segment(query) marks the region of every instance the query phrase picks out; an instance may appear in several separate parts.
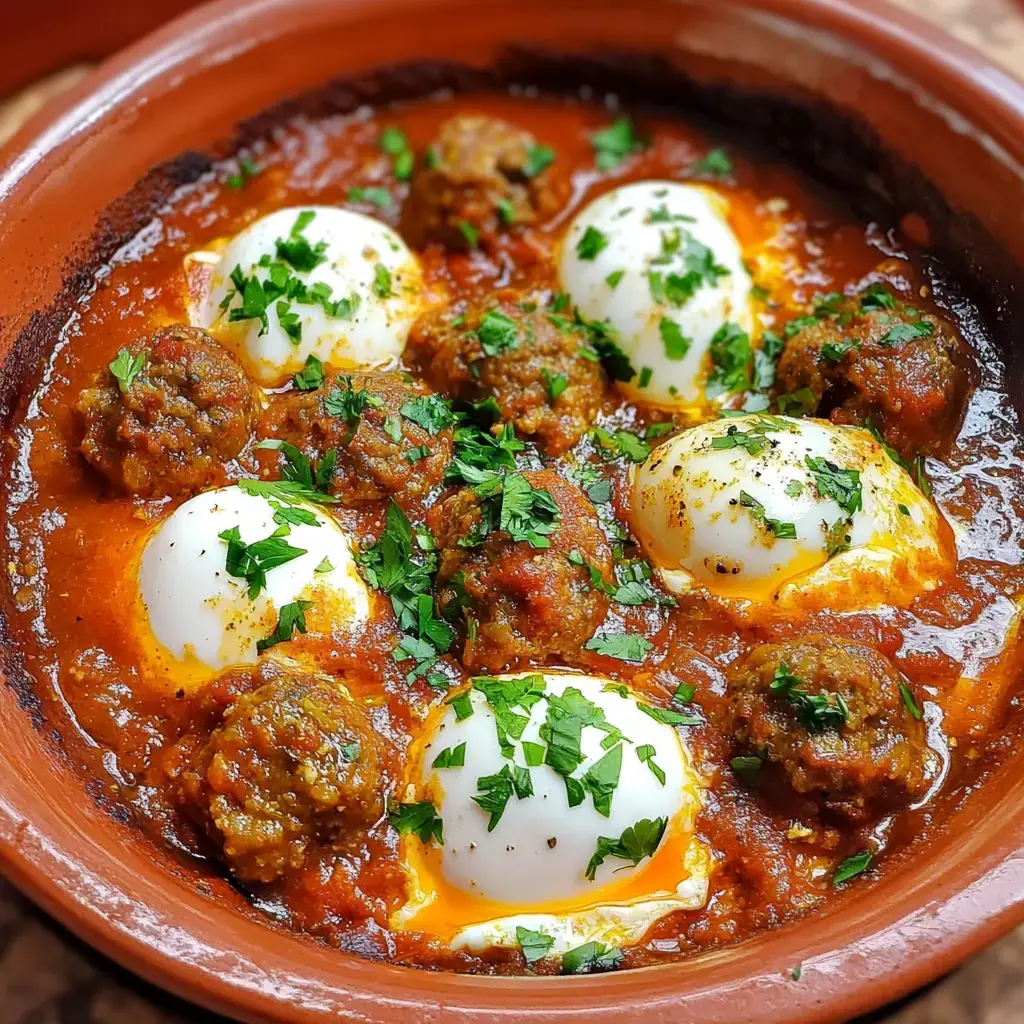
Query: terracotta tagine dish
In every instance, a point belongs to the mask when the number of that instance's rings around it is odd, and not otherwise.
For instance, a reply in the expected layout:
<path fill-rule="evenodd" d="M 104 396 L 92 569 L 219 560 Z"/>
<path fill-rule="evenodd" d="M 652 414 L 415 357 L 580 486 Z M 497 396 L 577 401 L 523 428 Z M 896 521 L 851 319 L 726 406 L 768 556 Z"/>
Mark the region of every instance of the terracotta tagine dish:
<path fill-rule="evenodd" d="M 1019 300 L 1024 262 L 1024 88 L 956 44 L 881 4 L 793 1 L 541 3 L 536 0 L 262 0 L 197 8 L 98 68 L 0 152 L 1 594 L 0 868 L 59 921 L 128 968 L 194 1002 L 244 1021 L 774 1022 L 847 1020 L 931 980 L 1024 918 L 1021 674 L 1024 669 L 1024 440 Z"/>

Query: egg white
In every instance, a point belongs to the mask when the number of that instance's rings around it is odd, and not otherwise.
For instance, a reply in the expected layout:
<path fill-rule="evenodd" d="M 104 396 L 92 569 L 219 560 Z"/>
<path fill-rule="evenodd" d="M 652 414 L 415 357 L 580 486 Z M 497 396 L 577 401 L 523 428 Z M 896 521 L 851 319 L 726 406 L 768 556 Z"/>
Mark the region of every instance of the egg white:
<path fill-rule="evenodd" d="M 443 822 L 444 844 L 422 844 L 416 836 L 403 836 L 403 858 L 409 879 L 409 901 L 393 918 L 392 927 L 435 933 L 455 947 L 517 946 L 517 926 L 545 932 L 553 941 L 549 955 L 557 955 L 591 940 L 616 945 L 637 943 L 655 920 L 675 910 L 700 908 L 706 900 L 711 857 L 692 832 L 704 789 L 675 728 L 646 716 L 633 694 L 619 695 L 621 685 L 596 677 L 549 671 L 543 673 L 545 693 L 561 695 L 571 687 L 581 692 L 623 735 L 621 772 L 605 818 L 588 794 L 580 805 L 569 807 L 564 778 L 545 763 L 529 768 L 534 794 L 520 799 L 513 793 L 493 831 L 487 831 L 491 814 L 477 805 L 478 779 L 499 773 L 504 766 L 526 766 L 523 742 L 541 744 L 548 703 L 545 695 L 531 709 L 515 708 L 517 714 L 530 716 L 509 760 L 498 745 L 495 712 L 481 691 L 469 689 L 472 715 L 459 720 L 450 702 L 428 721 L 413 751 L 407 801 L 431 799 Z M 653 855 L 636 864 L 609 856 L 588 880 L 587 868 L 600 836 L 618 839 L 625 829 L 644 819 L 667 818 L 666 830 Z M 589 726 L 583 729 L 580 746 L 585 759 L 572 776 L 578 779 L 604 754 L 604 732 Z M 432 768 L 437 754 L 466 743 L 464 767 Z M 654 762 L 665 774 L 664 784 L 635 752 L 646 744 L 655 747 Z M 527 679 L 529 672 L 497 678 Z"/>
<path fill-rule="evenodd" d="M 189 254 L 184 261 L 190 322 L 209 331 L 233 350 L 259 384 L 274 387 L 302 368 L 311 353 L 325 364 L 344 371 L 381 368 L 395 363 L 403 351 L 410 327 L 425 303 L 420 262 L 394 230 L 372 217 L 334 207 L 289 207 L 261 217 L 223 245 Z M 266 306 L 266 328 L 258 318 L 231 321 L 231 314 L 241 308 L 242 298 L 230 277 L 237 267 L 247 280 L 255 275 L 263 285 L 271 278 L 267 260 L 274 261 L 310 290 L 316 285 L 329 287 L 331 300 L 356 299 L 352 315 L 329 314 L 321 302 L 292 300 L 279 312 L 277 299 Z M 324 261 L 309 271 L 297 271 L 278 256 L 278 240 L 288 240 L 303 213 L 314 215 L 299 233 L 312 247 L 324 242 Z M 302 340 L 295 341 L 281 325 L 281 314 L 298 316 Z"/>
<path fill-rule="evenodd" d="M 868 431 L 823 421 L 752 414 L 744 417 L 720 419 L 684 430 L 654 450 L 645 463 L 631 471 L 631 526 L 668 588 L 679 594 L 701 589 L 719 597 L 786 608 L 801 606 L 849 610 L 882 604 L 905 605 L 923 590 L 933 589 L 950 570 L 955 559 L 949 528 L 906 471 L 894 462 Z M 862 507 L 850 514 L 835 497 L 823 492 L 806 459 L 824 459 L 839 469 L 858 472 Z M 727 448 L 730 432 L 739 440 L 760 436 L 764 441 L 756 453 L 739 443 Z M 849 548 L 829 556 L 829 538 L 848 537 Z M 796 538 L 784 538 L 768 521 L 792 526 Z M 850 524 L 829 530 L 848 518 Z"/>
<path fill-rule="evenodd" d="M 265 588 L 250 600 L 246 580 L 229 574 L 226 565 L 228 545 L 218 534 L 237 526 L 242 541 L 248 545 L 269 536 L 282 526 L 273 516 L 282 503 L 232 486 L 201 493 L 182 504 L 149 534 L 137 565 L 138 625 L 141 644 L 154 663 L 154 677 L 198 682 L 230 664 L 254 663 L 258 657 L 257 642 L 275 632 L 281 607 L 301 599 L 313 602 L 305 615 L 308 630 L 329 632 L 331 626 L 355 627 L 369 619 L 370 593 L 356 570 L 348 538 L 335 521 L 318 509 L 309 508 L 318 525 L 289 524 L 286 542 L 306 553 L 267 571 Z"/>
<path fill-rule="evenodd" d="M 721 326 L 729 321 L 749 334 L 755 326 L 750 277 L 745 267 L 742 249 L 728 221 L 729 204 L 724 196 L 705 186 L 667 181 L 642 181 L 619 187 L 589 203 L 573 220 L 562 244 L 559 265 L 562 287 L 586 319 L 611 324 L 637 375 L 620 385 L 632 401 L 669 409 L 700 407 L 708 402 L 709 343 Z M 689 238 L 707 247 L 723 274 L 700 285 L 688 299 L 677 305 L 651 282 L 651 273 L 683 275 L 687 272 L 686 252 Z M 663 339 L 662 320 L 672 321 L 690 342 L 685 355 L 675 359 Z M 608 243 L 591 259 L 580 248 L 588 229 L 598 232 Z"/>

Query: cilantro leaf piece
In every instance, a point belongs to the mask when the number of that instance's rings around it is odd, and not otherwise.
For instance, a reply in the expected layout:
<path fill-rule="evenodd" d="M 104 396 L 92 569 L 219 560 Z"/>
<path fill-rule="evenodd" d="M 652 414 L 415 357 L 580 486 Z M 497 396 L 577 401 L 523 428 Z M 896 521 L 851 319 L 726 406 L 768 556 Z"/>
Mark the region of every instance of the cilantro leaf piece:
<path fill-rule="evenodd" d="M 265 588 L 267 572 L 307 553 L 305 549 L 294 547 L 285 538 L 289 532 L 288 525 L 283 525 L 266 538 L 249 544 L 242 541 L 238 525 L 219 532 L 218 537 L 226 543 L 226 570 L 231 576 L 245 580 L 248 587 L 248 597 L 251 601 Z"/>
<path fill-rule="evenodd" d="M 393 203 L 390 193 L 386 188 L 375 186 L 349 188 L 348 199 L 349 203 L 367 202 L 383 210 L 390 209 Z"/>
<path fill-rule="evenodd" d="M 529 179 L 537 176 L 553 163 L 556 157 L 555 151 L 551 147 L 543 145 L 534 145 L 529 149 L 527 162 L 524 166 L 522 173 Z"/>
<path fill-rule="evenodd" d="M 443 823 L 431 801 L 424 801 L 413 803 L 402 803 L 389 813 L 389 821 L 400 835 L 411 834 L 416 835 L 422 843 L 427 844 L 433 839 L 440 844 L 443 843 Z"/>
<path fill-rule="evenodd" d="M 492 480 L 495 476 L 515 470 L 515 454 L 525 450 L 525 444 L 516 438 L 511 423 L 505 423 L 497 436 L 473 427 L 460 427 L 455 432 L 455 445 L 452 460 L 446 471 L 445 484 L 464 483 L 476 486 Z"/>
<path fill-rule="evenodd" d="M 591 638 L 585 645 L 585 649 L 607 656 L 631 663 L 642 663 L 646 656 L 654 646 L 650 641 L 640 635 L 624 632 L 619 633 L 609 633 Z"/>
<path fill-rule="evenodd" d="M 832 886 L 839 886 L 858 876 L 868 868 L 873 857 L 869 851 L 859 851 L 843 860 L 837 867 L 832 878 Z"/>
<path fill-rule="evenodd" d="M 122 394 L 127 393 L 133 382 L 146 365 L 146 355 L 142 353 L 133 356 L 127 348 L 121 348 L 114 359 L 109 364 L 110 371 L 117 381 L 119 389 Z"/>
<path fill-rule="evenodd" d="M 750 381 L 753 356 L 749 336 L 736 324 L 728 322 L 720 327 L 713 336 L 709 344 L 712 367 L 705 389 L 708 398 L 713 398 L 725 393 L 741 391 L 747 388 Z"/>
<path fill-rule="evenodd" d="M 392 277 L 388 268 L 382 262 L 377 262 L 374 266 L 374 278 L 371 289 L 376 296 L 382 299 L 387 299 L 391 297 L 393 293 L 392 288 Z"/>
<path fill-rule="evenodd" d="M 475 331 L 478 340 L 485 355 L 491 357 L 495 356 L 506 350 L 519 348 L 519 328 L 515 320 L 496 309 L 489 311 L 484 315 Z"/>
<path fill-rule="evenodd" d="M 814 457 L 807 455 L 804 463 L 813 474 L 818 492 L 824 498 L 832 498 L 844 512 L 851 516 L 862 509 L 862 489 L 859 470 L 841 469 L 835 464 L 822 457 Z"/>
<path fill-rule="evenodd" d="M 298 600 L 282 606 L 279 610 L 278 621 L 274 632 L 268 637 L 257 641 L 257 651 L 261 653 L 276 645 L 291 640 L 295 631 L 306 633 L 305 611 L 313 606 L 313 602 L 306 600 Z"/>
<path fill-rule="evenodd" d="M 520 778 L 518 786 L 512 771 L 508 765 L 504 765 L 498 773 L 478 778 L 477 782 L 478 794 L 471 799 L 490 815 L 487 827 L 488 832 L 494 831 L 501 818 L 514 792 L 518 800 L 532 795 L 532 787 L 526 793 Z"/>
<path fill-rule="evenodd" d="M 920 337 L 928 336 L 934 333 L 934 326 L 930 321 L 921 320 L 910 322 L 901 322 L 892 326 L 878 340 L 879 346 L 890 347 L 915 340 Z"/>
<path fill-rule="evenodd" d="M 822 525 L 824 529 L 827 555 L 829 559 L 840 553 L 849 549 L 851 544 L 851 530 L 853 523 L 850 517 L 841 517 L 829 526 L 823 521 Z"/>
<path fill-rule="evenodd" d="M 512 473 L 503 477 L 486 480 L 474 488 L 481 500 L 482 519 L 479 530 L 479 540 L 496 530 L 505 531 L 515 542 L 526 542 L 537 549 L 550 547 L 548 536 L 556 532 L 560 525 L 560 510 L 549 492 L 542 488 L 535 488 L 522 473 Z"/>
<path fill-rule="evenodd" d="M 532 930 L 520 925 L 516 927 L 516 938 L 526 960 L 527 965 L 531 965 L 547 956 L 554 942 L 554 938 L 539 930 Z"/>
<path fill-rule="evenodd" d="M 879 311 L 891 311 L 897 309 L 897 302 L 894 296 L 889 292 L 884 284 L 878 283 L 872 283 L 860 293 L 860 308 L 862 312 Z"/>
<path fill-rule="evenodd" d="M 849 708 L 841 694 L 827 691 L 819 694 L 810 694 L 804 688 L 802 680 L 791 672 L 786 661 L 780 661 L 770 685 L 770 691 L 781 694 L 795 708 L 798 718 L 810 732 L 822 732 L 829 728 L 837 729 L 846 724 L 849 718 Z"/>
<path fill-rule="evenodd" d="M 514 740 L 520 739 L 529 720 L 531 710 L 545 694 L 547 684 L 541 674 L 532 674 L 527 676 L 513 679 L 503 679 L 491 677 L 479 677 L 472 679 L 473 688 L 483 694 L 494 713 L 498 744 L 503 756 L 510 760 L 514 757 Z M 519 710 L 525 711 L 526 715 L 518 714 Z"/>
<path fill-rule="evenodd" d="M 450 697 L 446 703 L 452 707 L 455 713 L 457 721 L 461 721 L 473 715 L 474 711 L 470 694 L 467 690 Z"/>
<path fill-rule="evenodd" d="M 915 720 L 921 720 L 923 716 L 922 710 L 918 704 L 912 691 L 904 682 L 899 681 L 899 689 L 906 709 Z"/>
<path fill-rule="evenodd" d="M 275 243 L 277 259 L 289 265 L 297 272 L 308 273 L 327 261 L 327 243 L 323 240 L 312 246 L 302 233 L 315 217 L 315 211 L 305 210 L 299 213 L 286 239 L 277 239 Z"/>
<path fill-rule="evenodd" d="M 619 781 L 621 771 L 623 744 L 619 742 L 613 746 L 599 759 L 590 766 L 580 780 L 585 788 L 591 795 L 595 811 L 606 818 L 610 816 L 611 802 Z"/>
<path fill-rule="evenodd" d="M 466 742 L 462 742 L 453 748 L 446 748 L 439 752 L 433 761 L 431 767 L 437 769 L 462 768 L 465 764 Z"/>
<path fill-rule="evenodd" d="M 685 714 L 670 708 L 666 708 L 637 701 L 636 706 L 642 712 L 660 723 L 670 725 L 695 726 L 703 724 L 702 718 L 696 716 Z"/>
<path fill-rule="evenodd" d="M 701 158 L 687 168 L 687 176 L 698 176 L 722 179 L 730 177 L 733 172 L 733 164 L 725 149 L 721 147 L 715 147 L 709 151 Z"/>
<path fill-rule="evenodd" d="M 619 947 L 610 947 L 596 941 L 592 941 L 568 951 L 562 956 L 561 974 L 586 974 L 614 970 L 623 962 L 624 955 Z"/>
<path fill-rule="evenodd" d="M 324 376 L 322 361 L 314 354 L 310 353 L 306 359 L 303 369 L 294 374 L 293 379 L 296 388 L 302 392 L 315 390 L 323 384 Z"/>
<path fill-rule="evenodd" d="M 667 824 L 667 816 L 654 819 L 645 818 L 626 828 L 618 839 L 599 837 L 597 841 L 597 849 L 588 864 L 585 876 L 590 880 L 595 880 L 597 868 L 601 866 L 607 857 L 630 861 L 635 866 L 644 858 L 653 856 L 663 837 Z"/>
<path fill-rule="evenodd" d="M 781 521 L 767 516 L 765 506 L 757 499 L 741 489 L 738 502 L 742 507 L 747 508 L 754 519 L 763 524 L 767 531 L 779 539 L 797 539 L 795 523 Z"/>
<path fill-rule="evenodd" d="M 666 775 L 663 769 L 655 762 L 656 750 L 652 744 L 644 744 L 635 748 L 635 753 L 638 759 L 647 766 L 663 787 L 666 782 Z"/>
<path fill-rule="evenodd" d="M 455 416 L 448 401 L 437 394 L 416 396 L 406 401 L 399 410 L 401 415 L 434 436 L 455 423 Z"/>
<path fill-rule="evenodd" d="M 590 435 L 601 444 L 602 449 L 615 455 L 625 457 L 629 462 L 643 463 L 651 453 L 651 446 L 630 431 L 618 430 L 613 434 L 601 427 L 593 427 Z"/>
<path fill-rule="evenodd" d="M 548 393 L 550 401 L 553 404 L 568 386 L 568 380 L 566 376 L 562 374 L 553 374 L 545 367 L 541 371 Z"/>
<path fill-rule="evenodd" d="M 688 353 L 692 344 L 692 339 L 684 335 L 678 324 L 668 317 L 661 317 L 659 324 L 659 332 L 663 345 L 666 358 L 673 361 L 681 361 Z"/>
<path fill-rule="evenodd" d="M 606 235 L 592 225 L 588 225 L 586 229 L 576 245 L 575 249 L 578 259 L 585 261 L 593 261 L 602 250 L 610 243 Z"/>
<path fill-rule="evenodd" d="M 595 163 L 599 170 L 611 170 L 632 154 L 644 148 L 645 144 L 637 134 L 631 119 L 624 116 L 607 127 L 593 133 L 590 138 L 595 154 Z"/>

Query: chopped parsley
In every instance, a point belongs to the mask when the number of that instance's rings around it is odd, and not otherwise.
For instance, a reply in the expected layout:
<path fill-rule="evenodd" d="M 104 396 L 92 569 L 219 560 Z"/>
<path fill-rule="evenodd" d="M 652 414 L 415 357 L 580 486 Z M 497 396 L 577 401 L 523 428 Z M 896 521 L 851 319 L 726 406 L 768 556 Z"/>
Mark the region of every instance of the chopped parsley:
<path fill-rule="evenodd" d="M 664 348 L 666 358 L 672 361 L 679 361 L 685 358 L 690 350 L 692 343 L 692 339 L 683 334 L 682 330 L 676 322 L 667 317 L 661 317 L 659 324 L 659 332 Z"/>
<path fill-rule="evenodd" d="M 541 931 L 529 929 L 519 924 L 516 928 L 516 939 L 526 960 L 527 965 L 531 965 L 547 956 L 554 942 L 554 938 Z"/>
<path fill-rule="evenodd" d="M 849 352 L 857 350 L 862 346 L 860 340 L 855 338 L 843 338 L 838 341 L 828 341 L 821 346 L 820 353 L 821 358 L 829 362 L 837 363 L 843 359 Z"/>
<path fill-rule="evenodd" d="M 248 157 L 241 157 L 238 161 L 238 171 L 227 178 L 226 183 L 229 188 L 236 190 L 244 188 L 247 183 L 259 173 L 259 169 L 252 159 Z"/>
<path fill-rule="evenodd" d="M 416 424 L 432 436 L 435 436 L 455 423 L 455 416 L 448 401 L 436 394 L 416 396 L 406 401 L 399 409 L 401 416 Z"/>
<path fill-rule="evenodd" d="M 882 310 L 891 311 L 897 309 L 897 302 L 895 298 L 882 283 L 872 283 L 860 293 L 860 308 L 862 312 L 878 311 Z"/>
<path fill-rule="evenodd" d="M 306 600 L 298 600 L 284 605 L 280 608 L 276 627 L 273 633 L 268 637 L 257 641 L 257 651 L 261 653 L 276 645 L 291 640 L 295 631 L 306 633 L 305 611 L 312 607 L 313 602 Z"/>
<path fill-rule="evenodd" d="M 596 636 L 592 638 L 584 645 L 586 650 L 627 662 L 641 664 L 654 645 L 647 639 L 639 635 L 626 632 L 607 633 L 602 636 Z"/>
<path fill-rule="evenodd" d="M 579 259 L 585 261 L 592 261 L 609 243 L 608 237 L 592 225 L 588 225 L 585 231 L 577 243 L 576 248 L 576 253 Z"/>
<path fill-rule="evenodd" d="M 851 538 L 852 518 L 842 517 L 830 525 L 822 523 L 824 529 L 827 555 L 830 558 L 850 548 Z"/>
<path fill-rule="evenodd" d="M 749 336 L 736 324 L 728 322 L 720 327 L 713 336 L 709 345 L 712 367 L 705 390 L 708 397 L 713 398 L 725 393 L 744 390 L 748 386 L 751 371 L 752 351 Z"/>
<path fill-rule="evenodd" d="M 618 286 L 626 271 L 621 269 L 608 274 L 605 280 L 606 284 L 613 290 Z"/>
<path fill-rule="evenodd" d="M 515 224 L 515 208 L 510 199 L 503 197 L 497 200 L 496 206 L 500 220 L 504 224 L 509 226 Z"/>
<path fill-rule="evenodd" d="M 479 229 L 465 219 L 458 222 L 458 228 L 470 249 L 474 249 L 478 248 L 479 242 Z"/>
<path fill-rule="evenodd" d="M 592 941 L 568 951 L 562 957 L 561 974 L 586 974 L 614 970 L 623 962 L 624 955 L 619 947 L 610 947 L 596 941 Z"/>
<path fill-rule="evenodd" d="M 514 755 L 514 740 L 519 740 L 528 722 L 531 709 L 545 696 L 546 686 L 544 677 L 538 673 L 522 677 L 509 679 L 490 677 L 477 677 L 472 680 L 473 689 L 483 694 L 494 713 L 498 744 L 503 756 L 511 761 Z M 519 714 L 520 710 L 525 711 L 527 715 Z"/>
<path fill-rule="evenodd" d="M 454 434 L 455 445 L 452 459 L 447 469 L 444 482 L 448 484 L 464 483 L 476 486 L 491 481 L 495 476 L 515 470 L 515 454 L 525 450 L 525 443 L 515 437 L 512 423 L 504 423 L 498 435 L 493 435 L 474 426 L 458 427 Z"/>
<path fill-rule="evenodd" d="M 805 387 L 796 391 L 779 395 L 775 401 L 776 407 L 781 415 L 799 418 L 814 412 L 818 404 L 818 400 L 811 388 Z"/>
<path fill-rule="evenodd" d="M 920 320 L 909 322 L 901 322 L 892 326 L 878 340 L 879 346 L 890 347 L 915 340 L 920 337 L 928 336 L 934 333 L 934 326 L 930 321 Z"/>
<path fill-rule="evenodd" d="M 490 815 L 487 827 L 488 832 L 492 832 L 501 819 L 509 801 L 514 793 L 519 800 L 533 795 L 532 783 L 528 769 L 517 766 L 504 765 L 498 773 L 478 778 L 477 783 L 478 793 L 472 800 Z"/>
<path fill-rule="evenodd" d="M 724 148 L 717 147 L 710 150 L 706 154 L 687 169 L 689 175 L 716 178 L 729 178 L 733 172 L 733 164 Z"/>
<path fill-rule="evenodd" d="M 551 403 L 556 402 L 559 396 L 565 391 L 568 386 L 568 380 L 566 376 L 562 374 L 552 374 L 546 367 L 541 369 L 542 377 L 546 386 Z"/>
<path fill-rule="evenodd" d="M 463 691 L 449 698 L 446 703 L 451 706 L 456 716 L 456 721 L 461 721 L 469 717 L 474 713 L 471 697 L 469 691 Z"/>
<path fill-rule="evenodd" d="M 474 491 L 481 500 L 481 519 L 472 538 L 466 538 L 464 546 L 472 547 L 496 530 L 505 531 L 514 542 L 528 542 L 533 548 L 546 548 L 550 546 L 549 536 L 558 530 L 560 523 L 560 511 L 550 493 L 546 489 L 533 487 L 522 473 L 513 473 L 502 477 L 494 476 L 475 486 Z"/>
<path fill-rule="evenodd" d="M 617 430 L 613 434 L 601 427 L 593 427 L 590 434 L 600 445 L 604 452 L 611 453 L 613 457 L 622 457 L 633 463 L 643 463 L 651 453 L 651 446 L 634 434 L 625 430 Z"/>
<path fill-rule="evenodd" d="M 599 170 L 606 171 L 615 167 L 632 154 L 643 149 L 645 145 L 644 141 L 637 135 L 632 120 L 625 116 L 607 127 L 593 133 L 590 138 L 595 154 L 595 163 Z"/>
<path fill-rule="evenodd" d="M 378 145 L 383 152 L 392 157 L 392 168 L 395 178 L 400 181 L 407 181 L 411 176 L 414 163 L 414 157 L 404 133 L 398 127 L 388 127 L 381 134 L 378 140 Z"/>
<path fill-rule="evenodd" d="M 298 215 L 286 239 L 277 239 L 275 244 L 277 259 L 289 265 L 297 272 L 308 273 L 327 261 L 326 251 L 327 245 L 326 241 L 321 241 L 312 246 L 302 233 L 316 217 L 315 211 L 303 210 Z"/>
<path fill-rule="evenodd" d="M 649 367 L 643 367 L 640 372 L 638 380 L 638 387 L 642 389 L 648 387 L 653 377 L 653 370 Z"/>
<path fill-rule="evenodd" d="M 649 717 L 660 723 L 669 725 L 694 726 L 703 724 L 701 718 L 683 713 L 673 709 L 648 704 L 638 701 L 636 705 L 638 709 Z"/>
<path fill-rule="evenodd" d="M 921 720 L 923 716 L 922 710 L 918 704 L 912 691 L 904 682 L 899 681 L 899 689 L 906 709 L 915 720 Z"/>
<path fill-rule="evenodd" d="M 536 177 L 555 161 L 556 155 L 553 148 L 539 144 L 531 147 L 528 153 L 527 163 L 523 167 L 522 173 L 528 178 Z"/>
<path fill-rule="evenodd" d="M 415 803 L 402 803 L 389 813 L 389 821 L 400 835 L 411 834 L 416 835 L 425 845 L 433 839 L 443 844 L 443 823 L 431 801 L 423 801 Z"/>
<path fill-rule="evenodd" d="M 837 867 L 833 875 L 832 882 L 833 886 L 839 886 L 858 876 L 868 868 L 872 859 L 871 853 L 867 851 L 860 851 L 843 860 Z"/>
<path fill-rule="evenodd" d="M 822 498 L 832 498 L 844 512 L 851 516 L 862 509 L 862 489 L 859 470 L 841 469 L 835 464 L 822 457 L 814 457 L 807 455 L 804 462 L 814 476 L 817 489 Z"/>
<path fill-rule="evenodd" d="M 596 851 L 587 865 L 586 874 L 587 879 L 594 880 L 598 869 L 608 857 L 629 861 L 634 866 L 647 857 L 652 857 L 661 841 L 667 825 L 667 817 L 653 819 L 645 818 L 626 828 L 618 839 L 598 836 Z"/>
<path fill-rule="evenodd" d="M 305 554 L 306 550 L 292 546 L 286 539 L 291 530 L 284 524 L 267 537 L 251 544 L 243 542 L 237 525 L 220 532 L 217 536 L 226 543 L 226 571 L 231 576 L 245 580 L 248 587 L 248 599 L 253 600 L 266 586 L 266 573 Z"/>
<path fill-rule="evenodd" d="M 315 390 L 323 384 L 324 374 L 322 361 L 314 353 L 310 353 L 306 359 L 303 369 L 294 374 L 293 381 L 297 389 L 301 391 L 310 391 Z"/>
<path fill-rule="evenodd" d="M 635 749 L 636 755 L 640 762 L 646 764 L 662 786 L 666 784 L 666 775 L 663 769 L 655 762 L 656 750 L 654 746 L 650 744 L 643 744 Z"/>
<path fill-rule="evenodd" d="M 487 312 L 481 320 L 475 332 L 477 338 L 485 355 L 491 357 L 498 355 L 505 350 L 519 348 L 519 329 L 515 320 L 495 309 Z"/>
<path fill-rule="evenodd" d="M 117 381 L 121 393 L 127 393 L 134 380 L 146 365 L 146 355 L 142 353 L 133 356 L 127 348 L 121 348 L 109 365 L 109 369 Z"/>
<path fill-rule="evenodd" d="M 798 718 L 810 732 L 822 732 L 829 728 L 837 729 L 849 721 L 849 707 L 840 693 L 827 692 L 811 695 L 803 687 L 803 681 L 792 673 L 785 661 L 780 661 L 770 685 L 770 691 L 785 697 L 796 711 Z"/>
<path fill-rule="evenodd" d="M 353 187 L 348 190 L 348 201 L 352 203 L 367 202 L 383 210 L 390 209 L 393 203 L 390 193 L 386 188 L 375 186 Z"/>
<path fill-rule="evenodd" d="M 747 431 L 742 431 L 733 423 L 727 427 L 725 434 L 716 436 L 711 439 L 711 448 L 715 450 L 726 450 L 739 447 L 745 449 L 751 456 L 756 456 L 770 446 L 771 442 L 766 435 L 772 432 L 789 429 L 785 422 L 769 416 L 756 417 Z"/>
<path fill-rule="evenodd" d="M 392 297 L 392 279 L 391 274 L 387 267 L 381 262 L 377 262 L 374 266 L 374 279 L 371 287 L 374 294 L 381 299 L 386 299 Z"/>
<path fill-rule="evenodd" d="M 738 774 L 742 775 L 746 774 L 748 775 L 760 772 L 763 766 L 763 758 L 753 755 L 742 755 L 730 759 L 730 767 Z"/>
<path fill-rule="evenodd" d="M 767 531 L 779 539 L 793 540 L 797 538 L 795 523 L 782 521 L 768 517 L 764 505 L 757 499 L 741 489 L 738 502 L 741 506 L 748 509 L 752 518 L 759 522 L 763 523 Z"/>

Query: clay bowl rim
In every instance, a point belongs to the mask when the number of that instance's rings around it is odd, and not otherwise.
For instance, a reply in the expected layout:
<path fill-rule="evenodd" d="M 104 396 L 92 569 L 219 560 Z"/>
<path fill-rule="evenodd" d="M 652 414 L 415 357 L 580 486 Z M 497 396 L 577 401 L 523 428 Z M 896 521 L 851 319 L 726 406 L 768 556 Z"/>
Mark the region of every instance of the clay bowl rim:
<path fill-rule="evenodd" d="M 390 1019 L 388 1006 L 410 1020 L 432 986 L 440 994 L 429 1019 L 490 1020 L 628 1020 L 647 1003 L 636 985 L 626 994 L 626 978 L 680 969 L 677 965 L 582 979 L 491 978 L 429 974 L 412 969 L 365 962 L 354 972 L 341 960 L 330 1006 L 294 1005 L 287 994 L 242 984 L 237 969 L 211 970 L 151 944 L 109 916 L 101 874 L 83 871 L 72 888 L 52 870 L 61 851 L 73 850 L 74 837 L 68 827 L 29 846 L 18 841 L 23 822 L 5 797 L 19 781 L 0 778 L 0 869 L 18 887 L 85 942 L 146 979 L 209 1008 L 246 1020 L 319 1022 L 346 1016 L 372 1005 L 379 986 L 388 992 L 378 1011 L 388 1016 L 359 1019 Z M 903 995 L 954 966 L 1024 918 L 1024 877 L 1014 865 L 1024 852 L 1024 828 L 1019 824 L 979 853 L 978 866 L 960 891 L 948 887 L 930 903 L 932 935 L 907 927 L 907 920 L 891 917 L 856 949 L 842 949 L 822 987 L 794 985 L 780 974 L 764 973 L 690 992 L 675 983 L 672 1004 L 660 999 L 651 1024 L 677 1019 L 681 998 L 698 998 L 688 1006 L 704 1021 L 729 1019 L 743 1001 L 731 1002 L 747 988 L 752 1021 L 824 1021 L 847 1017 Z M 819 30 L 880 55 L 942 99 L 956 98 L 961 109 L 970 110 L 971 125 L 992 139 L 1019 165 L 1024 165 L 1024 86 L 976 52 L 913 15 L 879 0 L 729 0 L 731 6 L 785 19 L 811 31 Z M 227 37 L 292 5 L 293 0 L 218 0 L 179 17 L 108 60 L 35 116 L 0 151 L 0 221 L 11 212 L 8 205 L 33 167 L 148 87 Z M 608 1006 L 578 1008 L 571 995 L 582 996 L 581 984 L 601 989 Z M 509 993 L 509 1005 L 482 1010 L 481 993 L 491 986 Z M 367 6 L 367 0 L 302 0 L 305 7 Z M 538 1001 L 526 1008 L 511 994 L 529 992 L 550 996 L 550 1009 Z M 866 974 L 862 961 L 868 952 L 888 962 Z M 428 7 L 433 0 L 405 0 Z"/>

